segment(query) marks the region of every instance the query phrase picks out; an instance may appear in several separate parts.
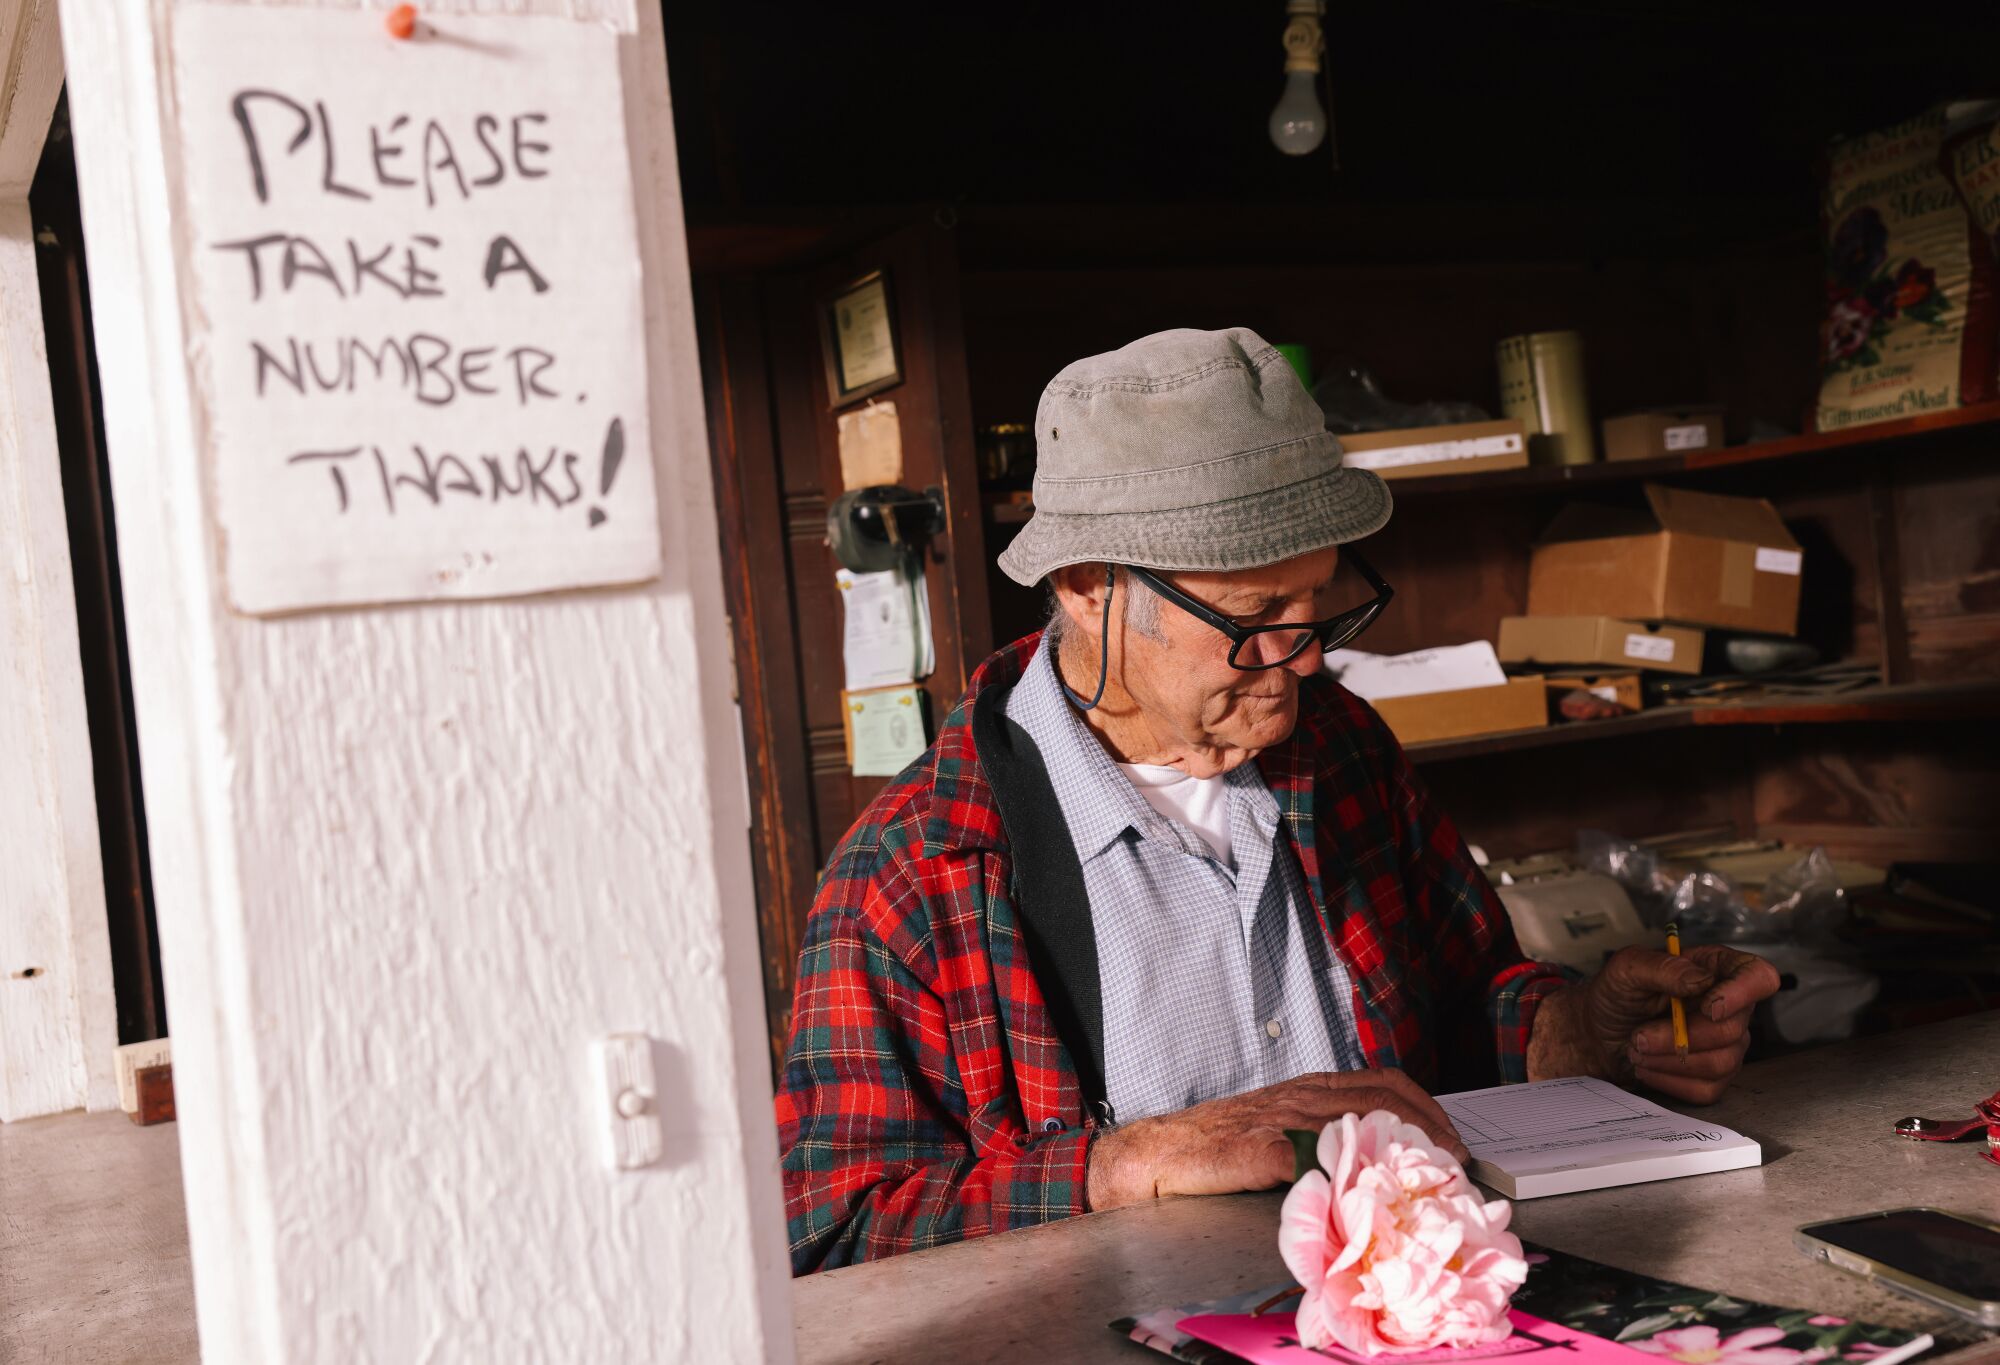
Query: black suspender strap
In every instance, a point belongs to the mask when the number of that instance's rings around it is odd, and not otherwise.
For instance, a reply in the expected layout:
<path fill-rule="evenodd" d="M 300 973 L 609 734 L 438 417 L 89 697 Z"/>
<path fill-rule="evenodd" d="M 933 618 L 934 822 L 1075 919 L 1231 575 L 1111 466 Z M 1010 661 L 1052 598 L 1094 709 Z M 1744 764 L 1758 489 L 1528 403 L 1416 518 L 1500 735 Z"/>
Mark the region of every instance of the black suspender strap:
<path fill-rule="evenodd" d="M 1003 714 L 1008 688 L 988 687 L 977 698 L 971 727 L 979 762 L 993 792 L 1010 845 L 1013 872 L 1011 889 L 1032 965 L 1048 1005 L 1056 1032 L 1071 1056 L 1088 1111 L 1106 1119 L 1101 990 L 1095 936 L 1080 861 L 1038 747 L 1026 731 Z"/>

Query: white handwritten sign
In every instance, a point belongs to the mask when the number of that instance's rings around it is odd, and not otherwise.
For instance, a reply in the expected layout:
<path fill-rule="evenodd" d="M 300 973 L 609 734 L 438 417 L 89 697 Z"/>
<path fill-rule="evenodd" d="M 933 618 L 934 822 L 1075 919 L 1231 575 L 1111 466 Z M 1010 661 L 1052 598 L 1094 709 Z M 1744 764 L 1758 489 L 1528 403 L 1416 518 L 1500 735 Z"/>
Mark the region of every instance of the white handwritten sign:
<path fill-rule="evenodd" d="M 260 614 L 331 604 L 506 595 L 647 579 L 658 572 L 660 548 L 649 433 L 641 276 L 615 35 L 603 27 L 551 18 L 446 16 L 405 42 L 389 37 L 375 11 L 186 2 L 176 7 L 172 33 L 195 303 L 191 323 L 232 604 Z"/>

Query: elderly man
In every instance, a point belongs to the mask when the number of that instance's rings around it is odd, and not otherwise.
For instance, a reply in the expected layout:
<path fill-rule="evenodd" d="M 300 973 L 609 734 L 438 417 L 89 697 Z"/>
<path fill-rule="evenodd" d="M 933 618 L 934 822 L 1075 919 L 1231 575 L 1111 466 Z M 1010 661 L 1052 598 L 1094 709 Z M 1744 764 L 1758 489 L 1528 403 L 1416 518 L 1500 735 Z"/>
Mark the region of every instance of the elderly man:
<path fill-rule="evenodd" d="M 1768 963 L 1718 946 L 1680 957 L 1627 948 L 1588 980 L 1522 957 L 1501 906 L 1378 716 L 1323 673 L 1321 654 L 1358 636 L 1392 594 L 1359 556 L 1335 548 L 1380 529 L 1391 513 L 1388 489 L 1374 474 L 1342 467 L 1340 445 L 1280 353 L 1246 330 L 1165 332 L 1069 366 L 1048 385 L 1039 407 L 1035 515 L 999 562 L 1017 582 L 1045 582 L 1055 603 L 1049 628 L 985 660 L 931 748 L 883 791 L 835 850 L 808 923 L 778 1107 L 793 1266 L 800 1273 L 1158 1197 L 1265 1189 L 1289 1178 L 1292 1159 L 1283 1131 L 1385 1107 L 1464 1154 L 1447 1118 L 1424 1090 L 1583 1074 L 1640 1082 L 1685 1101 L 1711 1101 L 1741 1064 L 1751 1007 L 1778 986 Z M 1663 1015 L 1671 996 L 1691 1001 L 1691 1051 L 1679 1057 Z"/>

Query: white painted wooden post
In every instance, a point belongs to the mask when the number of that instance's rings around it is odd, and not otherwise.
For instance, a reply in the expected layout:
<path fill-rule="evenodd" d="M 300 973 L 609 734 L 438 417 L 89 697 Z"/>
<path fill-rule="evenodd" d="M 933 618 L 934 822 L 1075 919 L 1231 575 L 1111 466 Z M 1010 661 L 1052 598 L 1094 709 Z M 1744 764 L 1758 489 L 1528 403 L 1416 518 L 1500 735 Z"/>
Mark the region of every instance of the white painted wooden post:
<path fill-rule="evenodd" d="M 168 34 L 181 7 L 166 0 L 64 0 L 64 25 L 166 984 L 172 1007 L 180 1136 L 204 1358 L 220 1362 L 790 1359 L 790 1298 L 762 1018 L 744 797 L 659 8 L 604 0 L 494 0 L 489 10 L 554 12 L 618 25 L 644 272 L 651 420 L 666 570 L 647 586 L 510 600 L 349 609 L 254 620 L 228 608 L 204 447 L 204 394 L 189 362 L 187 224 L 178 217 Z M 607 1111 L 588 1065 L 593 1041 L 626 1030 L 657 1039 L 666 1152 L 658 1167 L 614 1175 L 598 1154 Z"/>
<path fill-rule="evenodd" d="M 54 0 L 0 0 L 0 50 L 15 57 L 0 74 L 0 1122 L 77 1108 L 106 1109 L 118 1105 L 112 1055 L 117 1039 L 101 860 L 59 458 L 50 393 L 33 232 L 27 198 L 63 78 Z"/>

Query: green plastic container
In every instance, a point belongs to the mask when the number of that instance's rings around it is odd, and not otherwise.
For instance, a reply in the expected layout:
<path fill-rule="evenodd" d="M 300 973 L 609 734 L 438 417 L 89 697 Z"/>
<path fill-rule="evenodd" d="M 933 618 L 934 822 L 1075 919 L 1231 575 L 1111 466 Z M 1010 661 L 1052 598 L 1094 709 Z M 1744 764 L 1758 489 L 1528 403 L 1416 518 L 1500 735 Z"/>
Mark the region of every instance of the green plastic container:
<path fill-rule="evenodd" d="M 1294 343 L 1274 343 L 1275 347 L 1285 358 L 1294 370 L 1304 387 L 1310 392 L 1314 383 L 1310 351 L 1306 345 Z"/>

